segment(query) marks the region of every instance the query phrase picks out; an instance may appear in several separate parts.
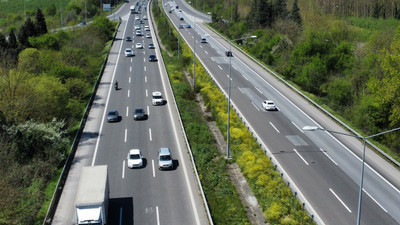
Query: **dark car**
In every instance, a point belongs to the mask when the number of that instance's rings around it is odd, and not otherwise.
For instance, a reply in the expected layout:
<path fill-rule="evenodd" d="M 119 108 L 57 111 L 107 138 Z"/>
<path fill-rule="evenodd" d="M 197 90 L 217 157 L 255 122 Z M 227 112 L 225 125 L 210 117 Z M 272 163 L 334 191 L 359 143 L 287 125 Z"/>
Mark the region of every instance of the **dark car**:
<path fill-rule="evenodd" d="M 188 24 L 187 23 L 186 28 L 191 28 L 191 26 L 192 25 Z"/>
<path fill-rule="evenodd" d="M 157 59 L 155 55 L 150 55 L 149 57 L 149 61 L 152 62 L 156 62 L 157 60 Z"/>
<path fill-rule="evenodd" d="M 232 52 L 229 50 L 225 52 L 226 56 L 229 57 L 233 57 Z"/>
<path fill-rule="evenodd" d="M 136 108 L 134 111 L 134 120 L 143 120 L 147 118 L 147 114 L 146 116 L 145 112 L 143 108 Z"/>
<path fill-rule="evenodd" d="M 149 49 L 155 49 L 155 47 L 153 43 L 150 43 L 148 46 Z"/>
<path fill-rule="evenodd" d="M 126 39 L 126 41 L 131 42 L 132 40 L 133 39 L 129 36 L 127 36 Z"/>
<path fill-rule="evenodd" d="M 118 111 L 116 110 L 110 110 L 107 115 L 107 122 L 118 122 L 120 121 L 120 117 Z"/>

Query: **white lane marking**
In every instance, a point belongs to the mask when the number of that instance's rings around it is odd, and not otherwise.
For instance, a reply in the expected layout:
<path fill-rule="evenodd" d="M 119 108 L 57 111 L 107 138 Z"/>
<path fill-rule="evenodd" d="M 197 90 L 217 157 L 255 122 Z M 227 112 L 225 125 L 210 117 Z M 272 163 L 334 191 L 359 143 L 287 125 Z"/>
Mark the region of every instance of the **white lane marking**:
<path fill-rule="evenodd" d="M 292 121 L 291 121 L 294 126 L 302 133 L 304 133 L 302 129 L 301 129 Z"/>
<path fill-rule="evenodd" d="M 122 179 L 124 179 L 125 173 L 125 160 L 123 160 L 122 171 Z"/>
<path fill-rule="evenodd" d="M 130 66 L 130 72 L 132 72 L 132 66 Z"/>
<path fill-rule="evenodd" d="M 202 44 L 201 46 L 200 44 L 200 48 L 203 48 Z"/>
<path fill-rule="evenodd" d="M 237 70 L 235 66 L 233 64 L 232 67 L 236 70 Z"/>
<path fill-rule="evenodd" d="M 157 221 L 157 225 L 160 225 L 159 214 L 158 206 L 156 206 L 156 211 Z"/>
<path fill-rule="evenodd" d="M 364 187 L 363 190 L 376 204 L 383 210 L 387 213 L 388 211 L 380 204 L 366 191 L 365 191 Z"/>
<path fill-rule="evenodd" d="M 125 129 L 125 136 L 124 141 L 127 142 L 127 129 Z"/>
<path fill-rule="evenodd" d="M 232 82 L 232 78 L 229 77 L 229 74 L 227 74 L 227 76 Z"/>
<path fill-rule="evenodd" d="M 254 107 L 259 111 L 260 111 L 260 110 L 254 102 L 251 102 Z"/>
<path fill-rule="evenodd" d="M 217 66 L 220 68 L 218 69 L 223 70 L 221 66 L 219 65 Z"/>
<path fill-rule="evenodd" d="M 146 97 L 148 97 L 148 90 L 146 88 L 145 93 L 146 91 Z"/>
<path fill-rule="evenodd" d="M 348 207 L 338 196 L 330 187 L 329 189 L 331 192 L 341 203 L 351 214 L 352 212 Z"/>
<path fill-rule="evenodd" d="M 126 117 L 128 117 L 129 113 L 128 115 L 129 110 L 129 106 L 127 106 L 126 111 Z"/>
<path fill-rule="evenodd" d="M 309 165 L 309 163 L 300 155 L 296 149 L 293 149 L 297 155 L 301 158 L 306 165 Z"/>
<path fill-rule="evenodd" d="M 339 165 L 324 151 L 321 147 L 320 150 L 332 161 L 335 165 Z"/>
<path fill-rule="evenodd" d="M 149 117 L 150 113 L 149 106 L 147 106 L 147 114 Z"/>
<path fill-rule="evenodd" d="M 145 76 L 145 83 L 147 83 L 147 76 Z"/>
<path fill-rule="evenodd" d="M 128 90 L 127 96 L 129 99 L 130 95 L 130 90 Z"/>
<path fill-rule="evenodd" d="M 122 215 L 123 209 L 121 206 L 120 211 L 120 221 L 119 225 L 122 225 Z"/>
<path fill-rule="evenodd" d="M 105 105 L 102 119 L 101 124 L 99 130 L 99 134 L 102 134 L 102 131 L 105 119 L 108 106 L 109 100 L 111 93 L 111 91 L 113 88 L 111 84 L 108 91 L 107 99 Z M 100 140 L 102 135 L 98 135 L 97 139 L 93 156 L 91 166 L 94 166 L 97 155 L 99 144 Z M 119 64 L 119 59 L 121 54 L 118 54 L 114 69 L 112 75 L 111 82 L 109 83 L 113 84 L 118 64 Z M 120 44 L 119 51 L 117 52 L 121 53 L 122 51 L 122 45 L 123 41 L 121 41 Z M 122 36 L 124 37 L 126 32 L 127 26 L 126 24 L 124 30 L 124 31 Z"/>
<path fill-rule="evenodd" d="M 131 83 L 131 77 L 129 77 L 129 81 L 127 82 Z"/>
<path fill-rule="evenodd" d="M 246 79 L 248 82 L 248 78 L 244 75 L 241 76 Z"/>
<path fill-rule="evenodd" d="M 206 54 L 209 54 L 207 53 L 209 52 L 205 51 Z"/>
<path fill-rule="evenodd" d="M 133 58 L 131 58 L 131 64 L 133 62 Z"/>
<path fill-rule="evenodd" d="M 152 160 L 152 165 L 153 173 L 153 177 L 155 177 L 155 169 L 154 160 Z"/>
<path fill-rule="evenodd" d="M 151 128 L 149 128 L 149 140 L 152 141 L 152 137 Z"/>
<path fill-rule="evenodd" d="M 146 60 L 147 59 L 143 58 L 143 61 L 146 62 Z"/>
<path fill-rule="evenodd" d="M 144 66 L 144 71 L 146 71 L 146 66 Z"/>
<path fill-rule="evenodd" d="M 215 62 L 214 58 L 210 58 L 213 59 L 211 60 Z"/>
<path fill-rule="evenodd" d="M 280 133 L 280 131 L 274 126 L 272 122 L 269 122 L 272 127 L 278 132 L 276 133 Z"/>
<path fill-rule="evenodd" d="M 238 88 L 242 94 L 244 94 L 243 90 L 239 87 Z"/>
<path fill-rule="evenodd" d="M 260 94 L 264 94 L 260 91 L 262 90 L 260 90 L 256 87 L 255 88 Z"/>

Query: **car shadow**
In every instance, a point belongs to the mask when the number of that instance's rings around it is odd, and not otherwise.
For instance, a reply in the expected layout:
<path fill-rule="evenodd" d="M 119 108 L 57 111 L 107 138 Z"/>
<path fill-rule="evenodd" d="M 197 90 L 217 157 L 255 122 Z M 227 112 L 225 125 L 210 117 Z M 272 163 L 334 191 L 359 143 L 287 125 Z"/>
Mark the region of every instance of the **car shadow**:
<path fill-rule="evenodd" d="M 133 199 L 132 197 L 124 197 L 120 198 L 112 198 L 109 200 L 109 204 L 108 217 L 107 224 L 115 224 L 134 225 L 133 220 L 134 216 L 133 214 L 134 210 Z"/>

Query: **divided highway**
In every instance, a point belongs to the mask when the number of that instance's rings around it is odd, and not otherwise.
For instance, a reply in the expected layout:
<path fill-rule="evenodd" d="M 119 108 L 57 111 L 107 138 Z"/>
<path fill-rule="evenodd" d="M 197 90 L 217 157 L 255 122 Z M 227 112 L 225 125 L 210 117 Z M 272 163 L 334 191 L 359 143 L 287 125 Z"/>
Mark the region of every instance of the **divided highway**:
<path fill-rule="evenodd" d="M 108 165 L 108 173 L 110 188 L 110 203 L 108 220 L 107 224 L 139 224 L 143 225 L 176 224 L 210 224 L 205 206 L 182 131 L 168 79 L 160 57 L 159 46 L 155 38 L 155 33 L 147 11 L 149 1 L 140 1 L 141 9 L 141 14 L 130 14 L 129 7 L 133 2 L 124 5 L 116 14 L 116 18 L 121 17 L 122 21 L 112 48 L 105 72 L 100 85 L 83 135 L 54 218 L 53 224 L 72 224 L 73 218 L 73 203 L 77 183 L 82 166 L 99 165 Z M 170 170 L 162 171 L 158 169 L 158 149 L 162 147 L 168 147 L 171 151 L 174 167 Z M 127 167 L 127 154 L 130 149 L 140 149 L 144 159 L 144 167 L 133 169 Z M 167 104 L 156 106 L 152 105 L 152 95 L 153 91 L 161 91 Z M 117 110 L 122 119 L 118 122 L 108 123 L 106 116 L 109 110 Z M 143 108 L 148 116 L 145 120 L 133 120 L 134 108 Z M 125 48 L 132 48 L 134 56 L 129 57 L 124 54 Z M 149 62 L 149 55 L 156 55 L 159 61 Z M 136 35 L 135 26 L 139 26 L 143 35 Z M 118 80 L 118 90 L 114 90 L 114 84 Z M 148 48 L 150 43 L 154 43 L 155 49 Z M 127 36 L 132 37 L 132 41 L 126 41 Z M 136 47 L 139 42 L 143 48 Z"/>
<path fill-rule="evenodd" d="M 234 107 L 257 137 L 259 142 L 278 167 L 285 177 L 290 180 L 291 187 L 295 188 L 298 195 L 318 224 L 356 224 L 361 166 L 361 159 L 362 143 L 357 139 L 345 136 L 335 135 L 325 132 L 306 132 L 301 129 L 305 126 L 318 126 L 323 128 L 348 133 L 345 130 L 303 98 L 295 91 L 277 79 L 238 50 L 233 49 L 231 77 L 231 100 Z M 175 1 L 163 1 L 163 8 L 188 45 L 196 51 L 196 55 L 225 94 L 228 94 L 229 64 L 229 58 L 224 54 L 229 47 L 229 43 L 201 23 L 208 20 L 206 16 L 190 8 L 188 4 L 181 0 Z M 363 190 L 361 224 L 400 224 L 400 175 L 399 171 L 372 151 L 367 149 L 366 163 Z M 265 111 L 262 107 L 261 102 L 266 99 L 273 100 L 279 111 Z M 208 43 L 200 43 L 201 37 L 205 37 Z M 190 24 L 192 28 L 186 28 L 185 24 Z M 180 24 L 184 25 L 182 29 L 178 29 Z M 170 8 L 175 9 L 169 14 Z"/>

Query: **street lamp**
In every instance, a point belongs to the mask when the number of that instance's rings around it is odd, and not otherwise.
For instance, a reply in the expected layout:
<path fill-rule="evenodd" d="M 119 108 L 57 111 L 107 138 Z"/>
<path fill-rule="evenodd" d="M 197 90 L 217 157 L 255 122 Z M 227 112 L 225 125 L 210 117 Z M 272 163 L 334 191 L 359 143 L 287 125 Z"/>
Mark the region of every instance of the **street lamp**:
<path fill-rule="evenodd" d="M 226 158 L 229 159 L 231 158 L 230 153 L 230 144 L 229 146 L 230 140 L 230 109 L 231 85 L 231 59 L 233 55 L 232 54 L 231 50 L 232 42 L 234 41 L 246 39 L 251 38 L 257 38 L 257 36 L 253 35 L 251 36 L 249 36 L 243 37 L 229 41 L 229 54 L 226 55 L 230 58 L 229 63 L 229 70 L 228 89 L 228 109 L 227 128 L 227 143 Z"/>
<path fill-rule="evenodd" d="M 326 131 L 330 133 L 332 133 L 344 135 L 358 138 L 363 140 L 363 144 L 362 163 L 361 175 L 359 193 L 358 204 L 357 221 L 357 225 L 360 225 L 361 215 L 362 194 L 363 184 L 364 174 L 365 160 L 366 140 L 370 138 L 374 137 L 391 132 L 398 130 L 400 130 L 400 127 L 389 130 L 372 135 L 364 137 L 360 135 L 354 135 L 337 131 L 328 130 L 326 129 L 314 126 L 306 126 L 302 128 L 302 129 L 306 131 L 314 131 L 319 130 Z"/>
<path fill-rule="evenodd" d="M 193 89 L 195 92 L 195 58 L 196 58 L 195 54 L 196 32 L 196 18 L 197 17 L 193 16 L 193 25 L 194 33 L 193 31 L 194 36 L 193 41 Z"/>

